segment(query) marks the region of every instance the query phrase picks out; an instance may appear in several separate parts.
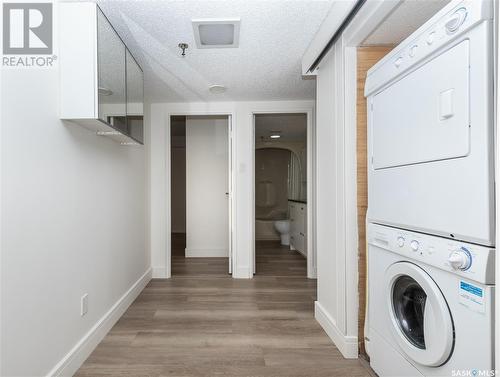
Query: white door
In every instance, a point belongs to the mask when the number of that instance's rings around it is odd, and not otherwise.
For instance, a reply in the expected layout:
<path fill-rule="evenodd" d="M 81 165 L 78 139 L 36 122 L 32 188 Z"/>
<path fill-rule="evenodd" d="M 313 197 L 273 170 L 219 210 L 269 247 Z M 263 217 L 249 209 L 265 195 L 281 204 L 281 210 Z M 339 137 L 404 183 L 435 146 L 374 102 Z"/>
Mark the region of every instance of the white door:
<path fill-rule="evenodd" d="M 467 156 L 470 147 L 469 134 L 469 41 L 465 40 L 394 83 L 373 97 L 371 102 L 372 122 L 372 161 L 374 169 L 383 169 Z"/>
<path fill-rule="evenodd" d="M 227 183 L 228 187 L 226 196 L 228 201 L 228 245 L 229 265 L 228 269 L 230 274 L 232 274 L 233 252 L 233 231 L 232 224 L 233 212 L 232 203 L 233 199 L 232 180 L 233 173 L 232 158 L 232 117 L 230 114 L 228 117 L 228 152 L 227 159 L 228 163 L 227 178 Z"/>
<path fill-rule="evenodd" d="M 385 290 L 389 307 L 392 334 L 401 349 L 409 359 L 421 365 L 435 367 L 444 364 L 449 358 L 453 350 L 454 340 L 454 329 L 452 317 L 447 303 L 441 291 L 435 282 L 423 269 L 412 263 L 406 262 L 393 263 L 385 272 Z"/>
<path fill-rule="evenodd" d="M 228 190 L 228 116 L 187 116 L 186 121 L 186 235 L 186 257 L 229 257 L 229 247 Z"/>

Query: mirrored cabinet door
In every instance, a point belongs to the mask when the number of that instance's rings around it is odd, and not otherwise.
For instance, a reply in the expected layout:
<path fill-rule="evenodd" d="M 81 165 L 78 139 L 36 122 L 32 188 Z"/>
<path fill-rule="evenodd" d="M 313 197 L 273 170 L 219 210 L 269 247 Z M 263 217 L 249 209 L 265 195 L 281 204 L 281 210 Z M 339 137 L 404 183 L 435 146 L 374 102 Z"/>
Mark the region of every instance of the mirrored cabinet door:
<path fill-rule="evenodd" d="M 141 143 L 143 143 L 143 73 L 140 67 L 127 49 L 126 54 L 126 72 L 127 80 L 126 84 L 127 88 L 127 119 L 129 136 Z"/>
<path fill-rule="evenodd" d="M 127 134 L 126 107 L 126 50 L 125 46 L 107 19 L 99 8 L 97 8 L 97 41 L 98 75 L 98 113 L 99 119 L 111 125 L 116 129 Z"/>

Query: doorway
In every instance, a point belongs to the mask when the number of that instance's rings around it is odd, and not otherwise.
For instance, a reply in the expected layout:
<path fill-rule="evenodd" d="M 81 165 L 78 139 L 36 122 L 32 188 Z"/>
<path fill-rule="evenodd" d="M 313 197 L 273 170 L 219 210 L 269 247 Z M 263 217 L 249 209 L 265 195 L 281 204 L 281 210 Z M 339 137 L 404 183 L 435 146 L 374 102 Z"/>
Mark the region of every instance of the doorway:
<path fill-rule="evenodd" d="M 254 157 L 254 228 L 255 242 L 254 272 L 258 275 L 291 276 L 308 277 L 307 205 L 308 169 L 308 117 L 306 113 L 271 113 L 254 115 L 255 152 Z"/>
<path fill-rule="evenodd" d="M 230 203 L 231 185 L 231 164 L 230 117 L 226 115 L 202 115 L 192 116 L 177 115 L 170 117 L 171 169 L 171 258 L 172 275 L 202 275 L 227 274 L 231 272 L 231 234 L 230 227 L 231 207 Z"/>

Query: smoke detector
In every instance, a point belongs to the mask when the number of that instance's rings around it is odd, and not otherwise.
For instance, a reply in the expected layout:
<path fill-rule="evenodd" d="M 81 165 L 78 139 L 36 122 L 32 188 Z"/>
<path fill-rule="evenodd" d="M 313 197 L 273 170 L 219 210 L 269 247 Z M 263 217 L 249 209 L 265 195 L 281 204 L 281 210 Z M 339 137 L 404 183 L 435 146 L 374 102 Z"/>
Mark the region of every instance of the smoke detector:
<path fill-rule="evenodd" d="M 193 19 L 192 22 L 194 35 L 197 47 L 201 49 L 212 48 L 235 48 L 239 46 L 240 18 L 222 19 L 217 19 L 211 18 L 209 19 Z"/>

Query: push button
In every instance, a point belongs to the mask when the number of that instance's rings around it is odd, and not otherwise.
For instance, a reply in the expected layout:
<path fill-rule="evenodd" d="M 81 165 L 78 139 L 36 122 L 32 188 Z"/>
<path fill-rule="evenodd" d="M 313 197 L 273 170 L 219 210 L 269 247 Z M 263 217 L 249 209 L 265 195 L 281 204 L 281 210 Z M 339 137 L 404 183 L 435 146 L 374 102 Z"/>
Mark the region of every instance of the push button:
<path fill-rule="evenodd" d="M 401 236 L 397 238 L 397 244 L 399 247 L 403 247 L 405 243 L 405 239 Z"/>
<path fill-rule="evenodd" d="M 418 241 L 414 240 L 412 240 L 410 244 L 411 249 L 416 252 L 417 250 L 418 252 L 419 246 L 420 246 Z"/>
<path fill-rule="evenodd" d="M 435 32 L 431 32 L 428 36 L 426 42 L 428 45 L 432 45 L 434 41 L 435 37 Z"/>
<path fill-rule="evenodd" d="M 413 58 L 414 57 L 415 57 L 418 47 L 418 45 L 414 45 L 410 48 L 409 52 L 409 56 Z"/>

